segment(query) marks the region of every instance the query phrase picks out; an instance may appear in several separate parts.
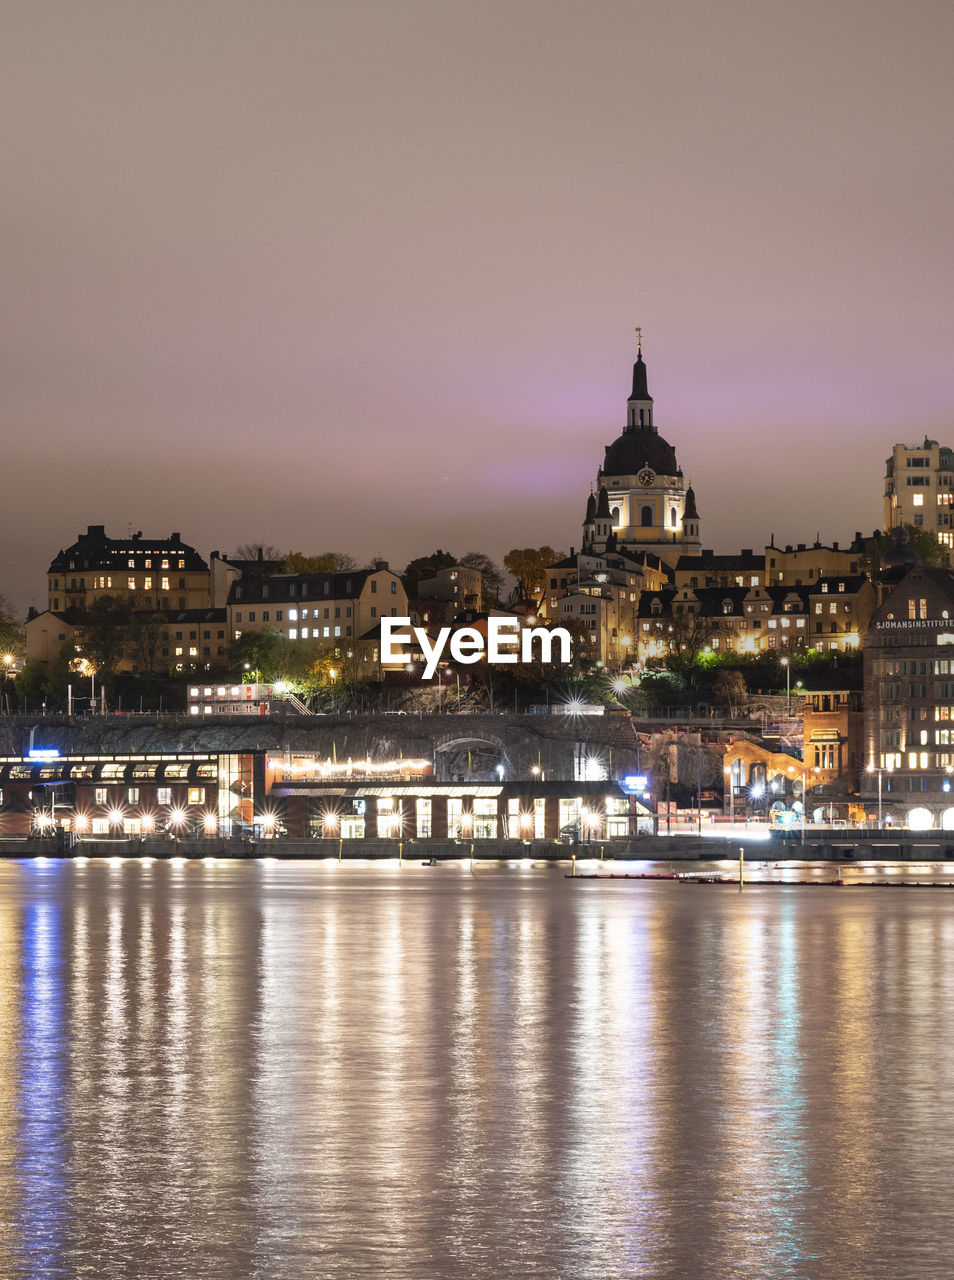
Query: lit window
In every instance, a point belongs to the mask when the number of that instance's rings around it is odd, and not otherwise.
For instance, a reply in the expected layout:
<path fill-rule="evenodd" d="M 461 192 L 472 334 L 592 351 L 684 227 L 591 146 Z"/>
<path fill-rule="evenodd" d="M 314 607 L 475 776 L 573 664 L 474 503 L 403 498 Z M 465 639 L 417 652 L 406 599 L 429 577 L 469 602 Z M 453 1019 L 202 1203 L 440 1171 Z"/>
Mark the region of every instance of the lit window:
<path fill-rule="evenodd" d="M 916 493 L 912 495 L 913 499 L 913 507 L 922 507 L 924 503 L 924 495 L 921 493 Z"/>

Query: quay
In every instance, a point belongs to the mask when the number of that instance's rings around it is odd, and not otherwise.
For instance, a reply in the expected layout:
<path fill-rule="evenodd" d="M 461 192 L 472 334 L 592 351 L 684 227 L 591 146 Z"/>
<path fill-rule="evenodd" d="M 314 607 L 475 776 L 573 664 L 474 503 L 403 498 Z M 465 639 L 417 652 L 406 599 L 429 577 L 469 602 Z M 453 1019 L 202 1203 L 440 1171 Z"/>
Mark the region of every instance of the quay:
<path fill-rule="evenodd" d="M 954 841 L 924 839 L 915 833 L 895 833 L 889 841 L 879 832 L 840 833 L 801 841 L 775 838 L 730 840 L 685 836 L 655 837 L 572 843 L 550 840 L 483 839 L 471 841 L 412 839 L 350 840 L 201 836 L 174 838 L 136 835 L 71 839 L 50 836 L 0 837 L 0 859 L 89 857 L 93 858 L 218 859 L 245 861 L 258 859 L 295 860 L 332 859 L 347 862 L 392 860 L 415 861 L 517 861 L 562 866 L 570 862 L 596 861 L 611 864 L 641 861 L 660 863 L 737 861 L 741 850 L 748 864 L 816 862 L 839 864 L 941 863 L 954 861 Z"/>

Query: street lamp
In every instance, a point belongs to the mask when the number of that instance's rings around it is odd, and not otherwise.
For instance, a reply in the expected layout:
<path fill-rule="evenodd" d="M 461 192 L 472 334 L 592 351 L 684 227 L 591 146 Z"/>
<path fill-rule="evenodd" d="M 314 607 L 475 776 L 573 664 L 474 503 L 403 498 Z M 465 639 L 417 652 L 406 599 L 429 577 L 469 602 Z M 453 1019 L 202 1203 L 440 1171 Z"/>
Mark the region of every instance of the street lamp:
<path fill-rule="evenodd" d="M 728 784 L 730 803 L 730 825 L 734 825 L 734 784 L 733 775 L 731 767 L 727 767 L 723 770 L 728 779 Z"/>
<path fill-rule="evenodd" d="M 879 832 L 882 828 L 882 768 L 871 763 L 867 768 L 867 772 L 877 772 L 878 784 L 878 826 Z"/>
<path fill-rule="evenodd" d="M 7 682 L 11 675 L 15 674 L 14 663 L 14 656 L 9 653 L 3 654 L 3 705 L 0 705 L 0 713 L 5 708 L 8 713 L 10 709 L 9 702 L 9 695 L 7 692 Z"/>
<path fill-rule="evenodd" d="M 786 715 L 789 719 L 791 715 L 790 688 L 790 661 L 786 656 L 780 659 L 781 665 L 785 668 L 786 678 Z"/>

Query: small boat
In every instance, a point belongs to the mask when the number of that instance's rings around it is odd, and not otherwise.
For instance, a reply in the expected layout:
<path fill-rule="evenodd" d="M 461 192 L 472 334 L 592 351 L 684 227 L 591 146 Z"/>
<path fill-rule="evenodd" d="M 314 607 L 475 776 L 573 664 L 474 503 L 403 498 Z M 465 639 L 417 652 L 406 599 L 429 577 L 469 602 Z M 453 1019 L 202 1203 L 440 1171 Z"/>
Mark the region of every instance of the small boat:
<path fill-rule="evenodd" d="M 439 859 L 435 857 L 430 858 L 422 861 L 421 866 L 438 866 L 442 864 Z"/>

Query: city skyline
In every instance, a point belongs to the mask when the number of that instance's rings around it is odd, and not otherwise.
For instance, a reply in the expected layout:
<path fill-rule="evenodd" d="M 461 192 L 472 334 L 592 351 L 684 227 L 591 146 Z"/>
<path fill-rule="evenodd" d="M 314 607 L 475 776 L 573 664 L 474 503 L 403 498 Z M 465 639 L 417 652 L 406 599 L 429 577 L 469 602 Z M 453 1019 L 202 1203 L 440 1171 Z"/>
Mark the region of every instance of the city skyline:
<path fill-rule="evenodd" d="M 945 154 L 951 94 L 946 64 L 954 13 L 922 3 L 916 23 L 882 3 L 759 13 L 741 7 L 536 6 L 480 11 L 423 4 L 350 10 L 291 4 L 280 11 L 135 8 L 104 3 L 80 17 L 65 4 L 18 10 L 8 26 L 0 100 L 15 124 L 1 147 L 10 181 L 3 202 L 9 265 L 0 314 L 4 335 L 0 404 L 7 482 L 2 520 L 7 547 L 0 588 L 17 606 L 42 605 L 48 561 L 91 523 L 164 535 L 175 528 L 204 555 L 255 539 L 310 553 L 330 548 L 402 564 L 436 548 L 501 555 L 519 545 L 579 546 L 585 496 L 607 445 L 622 429 L 638 324 L 658 420 L 697 493 L 704 545 L 721 551 L 814 539 L 830 542 L 880 527 L 884 461 L 896 442 L 948 438 L 951 265 L 946 239 L 954 197 Z"/>

